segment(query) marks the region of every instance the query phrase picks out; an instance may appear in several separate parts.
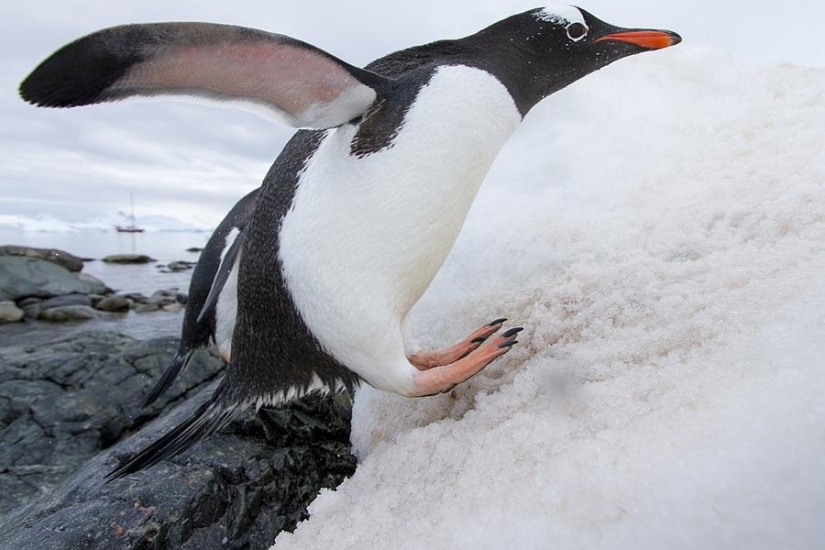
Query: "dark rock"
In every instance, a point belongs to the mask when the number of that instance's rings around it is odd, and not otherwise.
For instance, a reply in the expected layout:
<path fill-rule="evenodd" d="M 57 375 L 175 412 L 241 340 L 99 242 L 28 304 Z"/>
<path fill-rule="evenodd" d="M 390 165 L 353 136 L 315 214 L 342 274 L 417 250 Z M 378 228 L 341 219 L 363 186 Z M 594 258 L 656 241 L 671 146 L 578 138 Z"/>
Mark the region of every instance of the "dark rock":
<path fill-rule="evenodd" d="M 82 320 L 93 319 L 99 317 L 100 313 L 88 305 L 68 305 L 55 307 L 41 311 L 37 318 L 41 320 L 56 322 L 61 322 Z"/>
<path fill-rule="evenodd" d="M 24 312 L 25 318 L 30 319 L 38 319 L 42 310 L 39 304 L 32 304 L 22 308 Z"/>
<path fill-rule="evenodd" d="M 176 294 L 176 298 L 177 302 L 185 306 L 188 302 L 188 295 L 185 293 L 180 292 Z"/>
<path fill-rule="evenodd" d="M 173 302 L 177 301 L 177 289 L 168 289 L 166 290 L 159 290 L 153 293 L 148 299 L 149 303 L 162 303 Z"/>
<path fill-rule="evenodd" d="M 49 309 L 57 307 L 78 305 L 89 306 L 91 305 L 91 300 L 88 295 L 82 294 L 67 294 L 65 295 L 59 296 L 45 300 L 40 304 L 43 310 Z"/>
<path fill-rule="evenodd" d="M 104 257 L 102 261 L 109 263 L 122 264 L 143 264 L 153 262 L 157 261 L 156 260 L 146 255 L 138 254 L 119 254 L 115 255 L 111 255 Z"/>
<path fill-rule="evenodd" d="M 153 293 L 148 299 L 146 307 L 137 306 L 134 311 L 142 312 L 160 309 L 173 312 L 180 311 L 181 305 L 177 300 L 178 293 L 177 289 L 170 289 L 166 290 L 160 290 Z"/>
<path fill-rule="evenodd" d="M 71 272 L 80 272 L 83 267 L 83 261 L 88 259 L 80 258 L 62 250 L 56 249 L 45 249 L 13 245 L 0 246 L 0 256 L 20 256 L 45 260 L 60 265 Z"/>
<path fill-rule="evenodd" d="M 80 280 L 87 282 L 99 288 L 106 289 L 102 292 L 98 293 L 91 293 L 94 294 L 108 294 L 113 292 L 113 290 L 107 286 L 99 279 L 89 274 L 85 273 L 78 273 L 77 275 Z"/>
<path fill-rule="evenodd" d="M 58 296 L 44 300 L 36 301 L 31 301 L 24 309 L 26 317 L 37 319 L 43 318 L 43 312 L 50 309 L 66 307 L 67 306 L 90 306 L 92 302 L 89 296 L 84 294 L 65 294 L 67 295 Z M 72 314 L 72 310 L 67 310 L 66 312 L 53 314 L 54 318 L 50 320 L 73 320 L 66 317 Z M 90 317 L 83 317 L 84 319 Z"/>
<path fill-rule="evenodd" d="M 221 370 L 223 362 L 209 353 L 201 353 L 183 375 L 186 379 L 172 388 L 159 405 L 146 411 L 140 409 L 140 401 L 148 386 L 170 359 L 176 349 L 174 339 L 162 339 L 142 342 L 113 333 L 89 332 L 35 348 L 7 348 L 0 350 L 0 473 L 0 487 L 19 487 L 16 491 L 0 491 L 0 514 L 20 505 L 36 494 L 46 491 L 63 478 L 72 473 L 101 449 L 118 440 L 124 431 L 135 429 L 171 402 L 178 400 L 189 390 Z"/>
<path fill-rule="evenodd" d="M 179 261 L 175 261 L 169 263 L 166 267 L 173 272 L 178 272 L 188 270 L 193 268 L 198 262 Z"/>
<path fill-rule="evenodd" d="M 29 297 L 21 299 L 17 303 L 18 307 L 24 308 L 30 305 L 42 303 L 44 300 L 43 298 L 33 297 Z"/>
<path fill-rule="evenodd" d="M 161 305 L 158 303 L 145 303 L 141 304 L 138 304 L 133 307 L 133 310 L 137 313 L 143 313 L 157 311 L 161 310 Z"/>
<path fill-rule="evenodd" d="M 0 323 L 22 321 L 25 315 L 24 311 L 16 306 L 14 302 L 10 301 L 2 301 L 0 304 Z"/>
<path fill-rule="evenodd" d="M 17 300 L 28 297 L 48 298 L 72 293 L 89 294 L 95 293 L 102 294 L 112 291 L 100 282 L 81 279 L 78 274 L 69 271 L 60 265 L 44 260 L 19 256 L 8 256 L 0 256 L 0 300 Z"/>
<path fill-rule="evenodd" d="M 140 293 L 127 293 L 122 295 L 136 304 L 144 304 L 148 303 L 148 298 L 144 295 Z"/>
<path fill-rule="evenodd" d="M 121 295 L 110 295 L 112 296 L 105 297 L 98 301 L 94 306 L 97 309 L 102 311 L 113 312 L 125 311 L 129 309 L 132 303 L 129 299 Z"/>
<path fill-rule="evenodd" d="M 78 548 L 88 549 L 131 548 L 268 548 L 282 529 L 293 529 L 321 488 L 333 488 L 354 471 L 355 460 L 349 451 L 349 399 L 311 396 L 288 407 L 251 412 L 181 456 L 153 468 L 104 485 L 101 478 L 113 468 L 188 415 L 209 396 L 208 390 L 200 393 L 129 439 L 98 455 L 58 486 L 53 484 L 98 449 L 106 447 L 147 422 L 183 394 L 203 388 L 207 383 L 194 387 L 191 381 L 211 378 L 222 364 L 217 356 L 204 351 L 162 400 L 145 411 L 138 408 L 145 391 L 177 348 L 173 339 L 138 342 L 116 335 L 89 334 L 39 351 L 0 351 L 0 398 L 0 442 L 0 495 L 9 510 L 36 492 L 41 493 L 28 503 L 0 518 L 4 547 L 20 550 Z M 21 386 L 31 390 L 19 396 Z"/>
<path fill-rule="evenodd" d="M 38 319 L 42 309 L 39 304 L 33 303 L 22 308 L 24 312 L 25 319 Z"/>
<path fill-rule="evenodd" d="M 196 253 L 202 252 L 203 250 L 203 248 L 195 247 L 191 247 L 186 249 L 187 252 Z"/>

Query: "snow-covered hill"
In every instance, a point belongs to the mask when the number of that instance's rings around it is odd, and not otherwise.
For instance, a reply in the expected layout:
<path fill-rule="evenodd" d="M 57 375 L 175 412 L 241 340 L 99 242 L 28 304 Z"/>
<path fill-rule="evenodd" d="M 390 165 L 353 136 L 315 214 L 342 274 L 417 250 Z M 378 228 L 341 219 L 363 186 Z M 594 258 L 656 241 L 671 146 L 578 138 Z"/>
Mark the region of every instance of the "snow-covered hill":
<path fill-rule="evenodd" d="M 26 232 L 63 233 L 75 233 L 83 231 L 112 231 L 116 225 L 129 225 L 129 220 L 125 214 L 117 213 L 99 216 L 94 219 L 83 221 L 67 221 L 50 214 L 44 214 L 33 217 L 20 215 L 0 215 L 0 229 L 15 229 Z M 214 229 L 214 224 L 194 220 L 184 221 L 174 217 L 159 215 L 136 216 L 134 224 L 151 232 L 188 231 L 186 232 L 209 231 Z"/>
<path fill-rule="evenodd" d="M 281 534 L 275 548 L 474 548 L 822 548 L 825 544 L 825 86 L 825 71 L 787 66 L 745 66 L 720 51 L 685 46 L 620 62 L 550 98 L 534 111 L 500 156 L 445 267 L 415 311 L 417 332 L 428 348 L 446 346 L 480 324 L 502 315 L 527 328 L 514 351 L 450 394 L 415 401 L 363 388 L 354 400 L 353 441 L 361 462 L 354 476 L 335 491 L 322 493 L 294 534 Z"/>

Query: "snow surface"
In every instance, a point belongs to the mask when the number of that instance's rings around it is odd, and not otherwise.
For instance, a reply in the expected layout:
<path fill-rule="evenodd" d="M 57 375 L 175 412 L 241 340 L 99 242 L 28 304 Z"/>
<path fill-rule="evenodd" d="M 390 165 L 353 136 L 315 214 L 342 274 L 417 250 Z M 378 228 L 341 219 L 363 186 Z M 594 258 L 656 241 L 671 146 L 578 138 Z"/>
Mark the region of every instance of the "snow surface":
<path fill-rule="evenodd" d="M 718 50 L 684 46 L 623 61 L 553 96 L 532 113 L 501 154 L 446 265 L 414 312 L 414 324 L 423 344 L 444 347 L 480 324 L 502 315 L 527 328 L 512 352 L 448 395 L 412 400 L 364 388 L 355 397 L 352 440 L 360 462 L 355 474 L 335 491 L 324 491 L 310 508 L 311 518 L 277 539 L 275 548 L 637 548 L 825 548 L 825 120 L 825 71 L 788 66 L 745 66 Z"/>

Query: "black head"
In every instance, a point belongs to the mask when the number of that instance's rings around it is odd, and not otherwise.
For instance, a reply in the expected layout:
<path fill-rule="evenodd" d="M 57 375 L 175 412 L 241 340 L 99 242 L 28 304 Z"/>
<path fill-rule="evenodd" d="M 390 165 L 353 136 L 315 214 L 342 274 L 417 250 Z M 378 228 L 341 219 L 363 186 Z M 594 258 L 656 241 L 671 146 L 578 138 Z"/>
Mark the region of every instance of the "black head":
<path fill-rule="evenodd" d="M 490 71 L 497 75 L 509 89 L 523 115 L 544 98 L 583 77 L 619 59 L 642 52 L 666 48 L 681 42 L 681 36 L 670 31 L 619 28 L 600 20 L 584 10 L 573 6 L 559 6 L 534 9 L 505 19 L 468 38 L 476 43 L 489 54 L 495 52 Z"/>

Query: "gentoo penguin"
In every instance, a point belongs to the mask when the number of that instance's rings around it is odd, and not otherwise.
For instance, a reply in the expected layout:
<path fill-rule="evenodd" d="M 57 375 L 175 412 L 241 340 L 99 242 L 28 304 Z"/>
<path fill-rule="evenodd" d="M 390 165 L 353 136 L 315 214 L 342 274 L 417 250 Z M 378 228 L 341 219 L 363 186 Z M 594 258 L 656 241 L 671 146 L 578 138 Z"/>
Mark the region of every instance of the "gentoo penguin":
<path fill-rule="evenodd" d="M 314 390 L 338 391 L 365 382 L 377 388 L 411 397 L 438 394 L 468 379 L 511 348 L 517 328 L 492 339 L 504 320 L 483 326 L 458 343 L 441 351 L 413 352 L 409 343 L 409 314 L 450 251 L 484 177 L 504 143 L 533 106 L 546 97 L 594 71 L 626 56 L 672 46 L 682 40 L 670 31 L 617 28 L 576 7 L 544 7 L 511 16 L 465 38 L 439 41 L 390 54 L 360 69 L 293 38 L 252 29 L 200 23 L 130 25 L 103 30 L 69 44 L 44 61 L 21 85 L 22 98 L 40 106 L 71 107 L 140 96 L 175 95 L 245 103 L 301 130 L 289 141 L 263 181 L 239 253 L 236 317 L 229 367 L 211 399 L 180 425 L 109 474 L 111 480 L 171 458 L 227 423 L 240 408 L 281 403 Z"/>
<path fill-rule="evenodd" d="M 187 367 L 194 351 L 207 346 L 214 341 L 222 357 L 229 362 L 232 334 L 235 323 L 235 291 L 237 276 L 237 260 L 245 228 L 251 216 L 258 192 L 258 188 L 245 196 L 234 206 L 213 233 L 202 251 L 192 275 L 188 291 L 188 300 L 182 325 L 180 342 L 176 355 L 144 400 L 143 407 L 150 405 L 166 390 Z"/>

